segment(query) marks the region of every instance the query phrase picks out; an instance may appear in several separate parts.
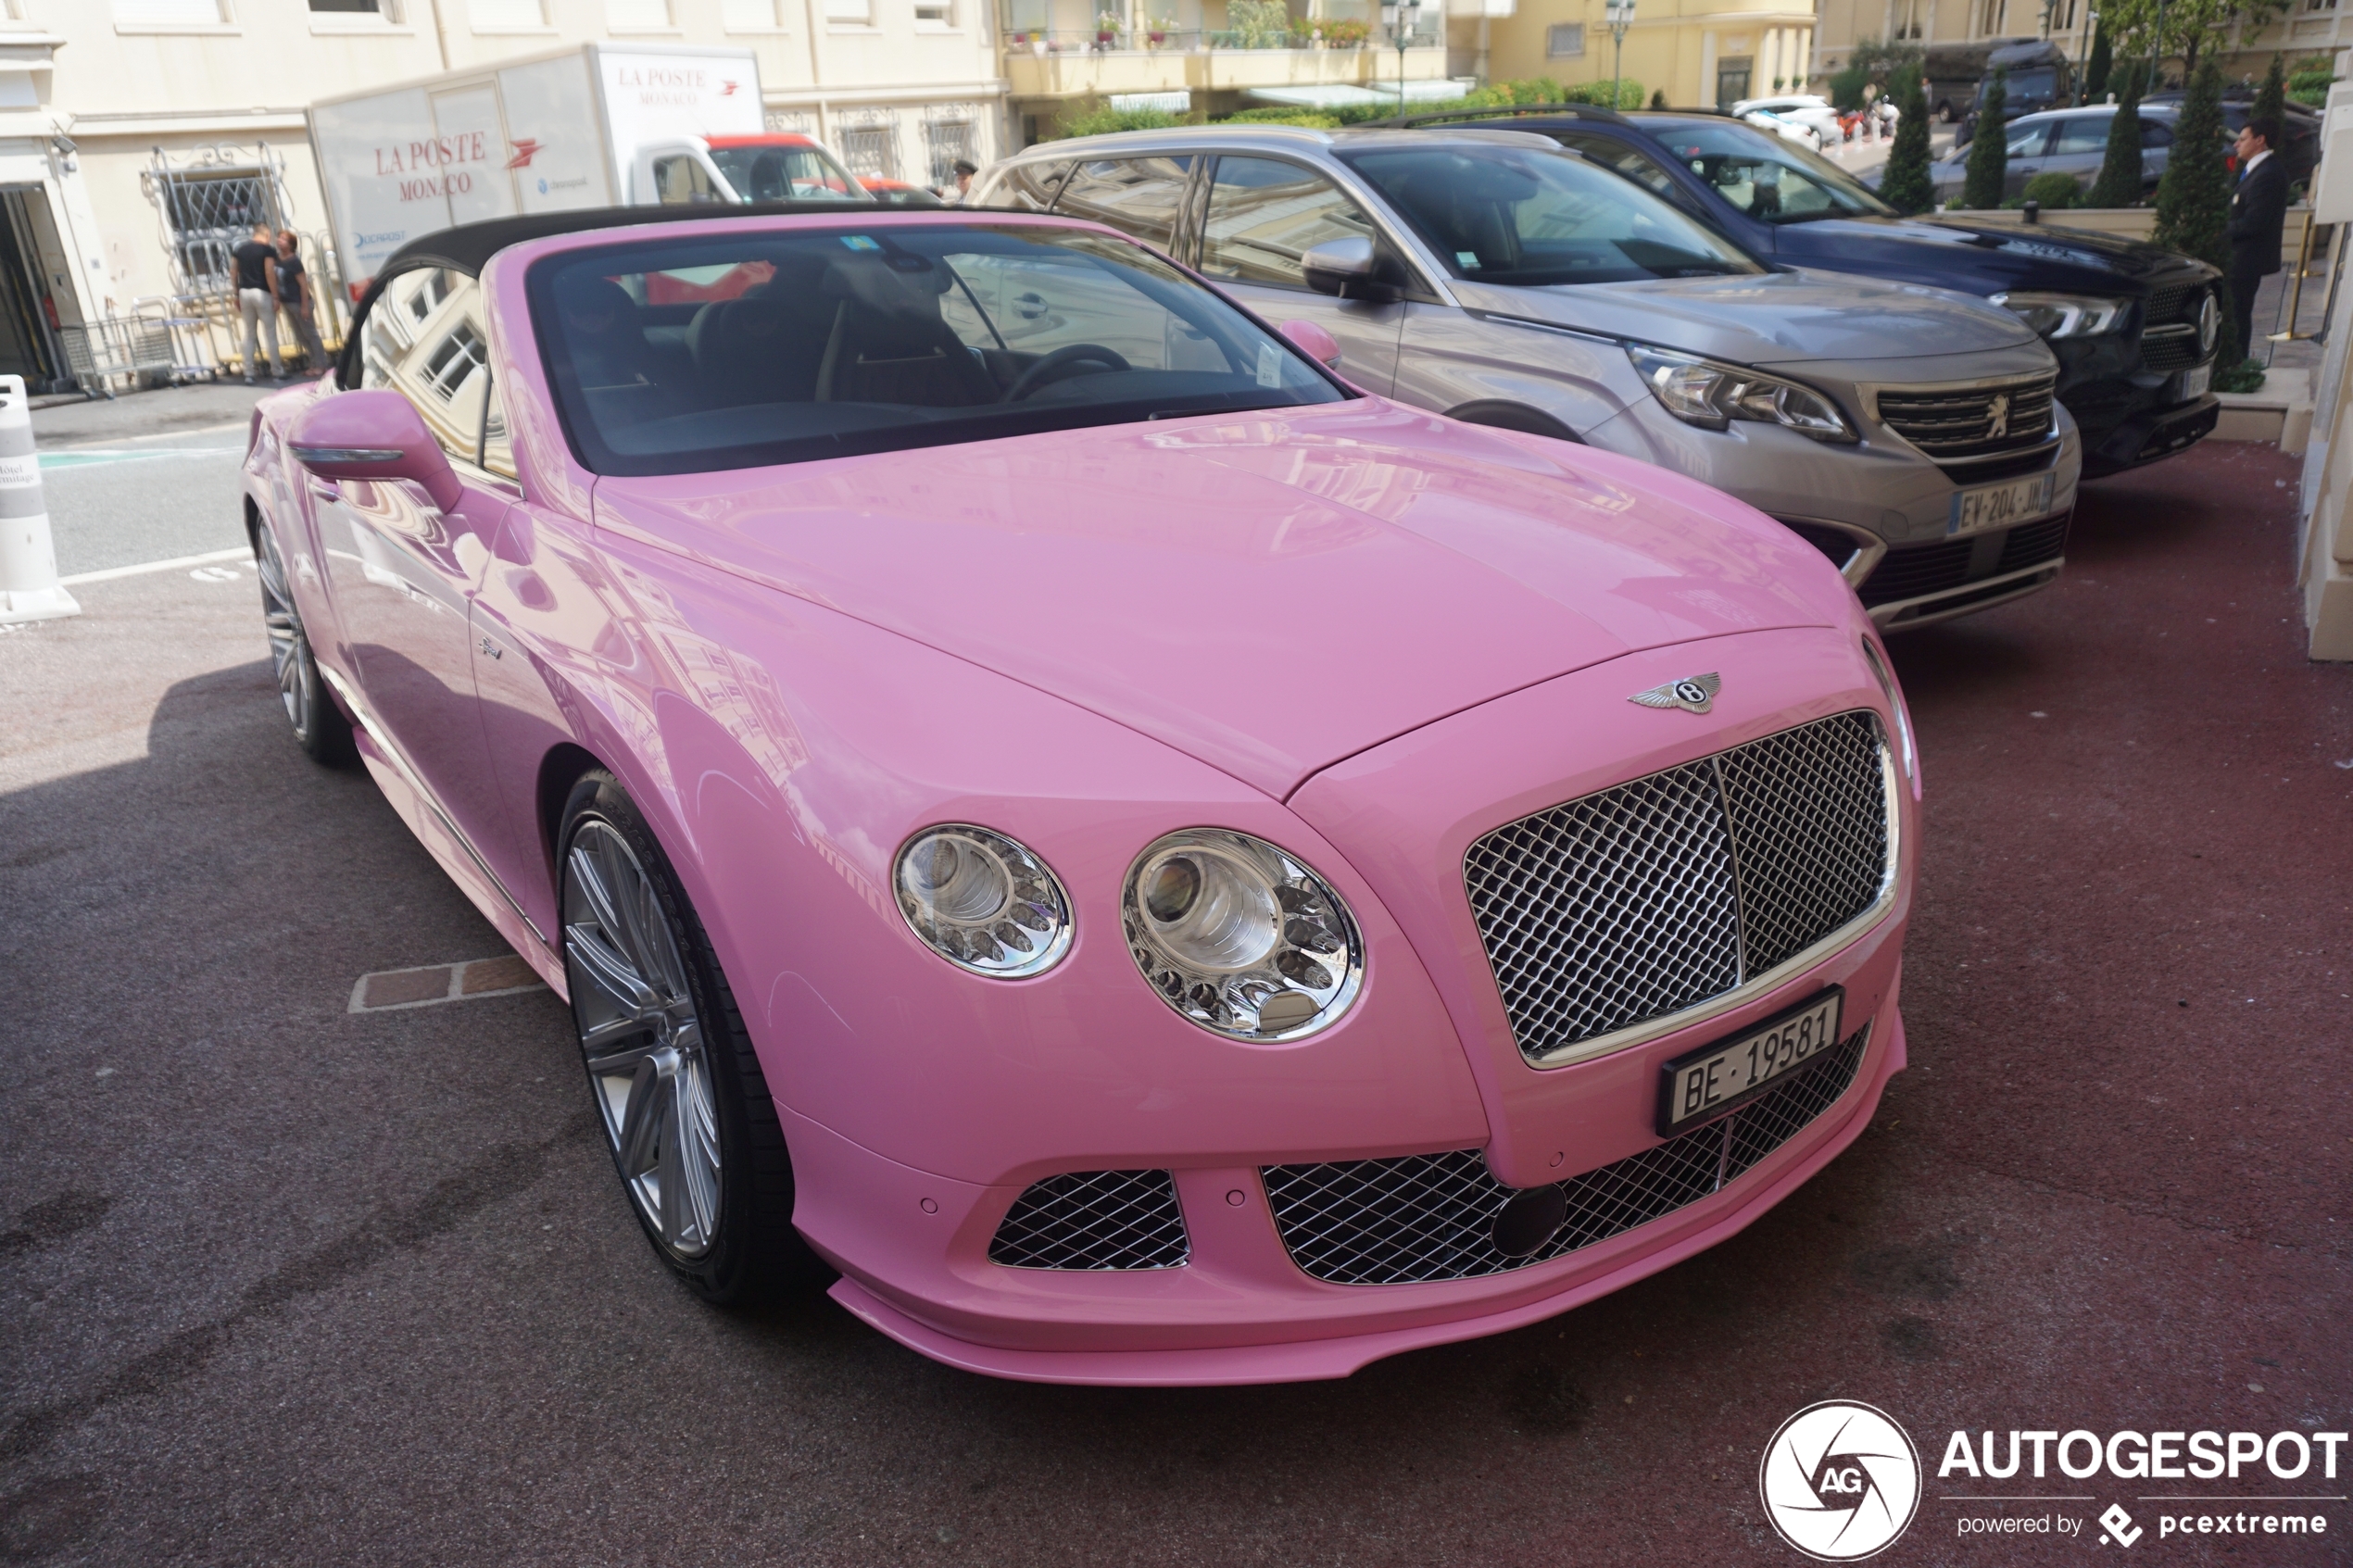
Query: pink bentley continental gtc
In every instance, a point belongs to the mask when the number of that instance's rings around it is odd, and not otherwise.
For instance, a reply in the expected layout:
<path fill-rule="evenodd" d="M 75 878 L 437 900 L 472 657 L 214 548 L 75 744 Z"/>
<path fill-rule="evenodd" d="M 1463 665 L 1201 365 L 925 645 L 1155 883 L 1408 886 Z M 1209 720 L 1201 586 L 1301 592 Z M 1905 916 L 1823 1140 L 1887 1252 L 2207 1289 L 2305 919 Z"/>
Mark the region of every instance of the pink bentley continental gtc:
<path fill-rule="evenodd" d="M 1869 620 L 1822 554 L 1745 505 L 1669 472 L 1549 438 L 1460 425 L 1353 389 L 1320 328 L 1270 328 L 1159 255 L 1099 226 L 1047 216 L 810 208 L 711 217 L 632 211 L 503 220 L 417 240 L 384 269 L 334 375 L 258 408 L 244 478 L 272 652 L 296 739 L 321 761 L 357 753 L 428 849 L 573 1010 L 588 1083 L 625 1197 L 663 1263 L 716 1302 L 827 1263 L 841 1306 L 927 1357 L 1002 1377 L 1109 1384 L 1239 1383 L 1341 1376 L 1378 1357 L 1536 1322 L 1670 1265 L 1751 1223 L 1856 1139 L 1906 1052 L 1896 1002 L 1919 808 L 1909 722 Z"/>

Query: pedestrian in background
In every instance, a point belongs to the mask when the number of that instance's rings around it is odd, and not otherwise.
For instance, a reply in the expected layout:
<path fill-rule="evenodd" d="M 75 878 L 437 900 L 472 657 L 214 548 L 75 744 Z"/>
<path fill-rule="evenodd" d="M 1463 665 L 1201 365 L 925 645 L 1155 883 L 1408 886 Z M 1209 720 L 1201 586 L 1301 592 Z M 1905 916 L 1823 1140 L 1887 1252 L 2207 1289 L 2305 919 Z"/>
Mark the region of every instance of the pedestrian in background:
<path fill-rule="evenodd" d="M 256 224 L 248 240 L 232 252 L 237 297 L 244 326 L 244 380 L 247 385 L 256 384 L 259 348 L 258 334 L 267 334 L 270 378 L 274 382 L 283 381 L 274 283 L 277 253 L 267 224 Z"/>
<path fill-rule="evenodd" d="M 969 160 L 959 158 L 953 163 L 954 191 L 950 199 L 952 203 L 962 204 L 968 201 L 974 180 L 978 171 L 976 166 Z"/>
<path fill-rule="evenodd" d="M 304 353 L 306 368 L 313 375 L 323 372 L 329 360 L 315 322 L 315 300 L 310 279 L 299 255 L 299 239 L 292 230 L 284 230 L 277 235 L 277 255 L 273 262 L 276 296 L 294 330 L 295 340 Z"/>
<path fill-rule="evenodd" d="M 2239 162 L 2238 181 L 2231 201 L 2227 232 L 2231 246 L 2229 280 L 2241 355 L 2253 358 L 2252 320 L 2255 300 L 2263 277 L 2279 272 L 2288 184 L 2284 162 L 2271 150 L 2281 132 L 2277 122 L 2267 116 L 2250 119 L 2236 137 L 2233 151 Z"/>

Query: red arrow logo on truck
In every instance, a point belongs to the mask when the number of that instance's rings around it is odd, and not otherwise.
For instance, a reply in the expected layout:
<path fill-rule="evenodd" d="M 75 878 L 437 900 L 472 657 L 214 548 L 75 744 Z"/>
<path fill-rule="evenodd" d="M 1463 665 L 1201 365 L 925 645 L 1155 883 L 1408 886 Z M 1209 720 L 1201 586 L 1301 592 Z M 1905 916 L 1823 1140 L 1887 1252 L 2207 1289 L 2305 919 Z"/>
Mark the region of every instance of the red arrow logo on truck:
<path fill-rule="evenodd" d="M 730 96 L 735 95 L 738 89 L 738 82 L 733 80 L 724 80 L 721 96 Z"/>
<path fill-rule="evenodd" d="M 504 167 L 510 170 L 528 167 L 542 145 L 535 139 L 525 138 L 516 140 L 510 144 L 514 155 Z"/>

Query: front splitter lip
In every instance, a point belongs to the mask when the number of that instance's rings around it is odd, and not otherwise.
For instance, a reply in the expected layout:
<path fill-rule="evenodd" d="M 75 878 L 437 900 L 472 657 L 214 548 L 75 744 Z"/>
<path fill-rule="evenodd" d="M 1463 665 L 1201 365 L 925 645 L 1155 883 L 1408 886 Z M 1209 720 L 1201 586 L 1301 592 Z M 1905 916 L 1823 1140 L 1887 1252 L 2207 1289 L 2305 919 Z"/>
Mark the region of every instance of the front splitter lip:
<path fill-rule="evenodd" d="M 1344 1378 L 1376 1361 L 1403 1352 L 1498 1334 L 1540 1322 L 1629 1286 L 1731 1237 L 1787 1198 L 1856 1141 L 1874 1115 L 1887 1081 L 1906 1061 L 1905 1037 L 1899 1015 L 1889 1043 L 1841 1124 L 1801 1157 L 1712 1222 L 1630 1256 L 1613 1269 L 1579 1279 L 1560 1291 L 1504 1309 L 1368 1333 L 1256 1345 L 1060 1351 L 985 1345 L 955 1337 L 918 1320 L 845 1273 L 829 1293 L 838 1304 L 878 1332 L 927 1358 L 969 1372 L 1017 1381 L 1106 1386 L 1200 1386 L 1272 1384 Z"/>

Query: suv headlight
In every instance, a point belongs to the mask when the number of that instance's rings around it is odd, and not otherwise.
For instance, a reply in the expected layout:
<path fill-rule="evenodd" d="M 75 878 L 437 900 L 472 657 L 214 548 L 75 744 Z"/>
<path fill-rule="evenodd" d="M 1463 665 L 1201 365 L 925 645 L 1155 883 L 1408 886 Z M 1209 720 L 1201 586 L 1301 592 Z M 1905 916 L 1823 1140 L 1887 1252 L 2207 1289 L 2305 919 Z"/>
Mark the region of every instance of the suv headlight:
<path fill-rule="evenodd" d="M 908 925 L 923 941 L 961 968 L 993 978 L 1020 978 L 1041 972 L 1060 960 L 1073 938 L 1069 899 L 1051 870 L 1030 849 L 1001 834 L 968 824 L 943 824 L 914 834 L 897 854 L 893 875 L 895 898 Z"/>
<path fill-rule="evenodd" d="M 1744 368 L 1628 345 L 1629 357 L 1657 399 L 1679 419 L 1706 428 L 1723 431 L 1732 419 L 1779 424 L 1819 441 L 1850 443 L 1858 439 L 1830 398 L 1808 387 Z"/>
<path fill-rule="evenodd" d="M 1988 295 L 1989 302 L 2012 311 L 2045 339 L 2077 338 L 2102 334 L 2118 329 L 2133 303 L 2128 299 L 2029 291 L 2014 291 Z"/>
<path fill-rule="evenodd" d="M 1129 949 L 1146 980 L 1171 1008 L 1204 1029 L 1246 1041 L 1288 1041 L 1319 1031 L 1338 1020 L 1354 1001 L 1365 968 L 1362 942 L 1353 918 L 1337 893 L 1314 872 L 1267 841 L 1227 830 L 1190 829 L 1165 835 L 1147 847 L 1131 867 L 1122 892 L 1122 917 Z"/>

